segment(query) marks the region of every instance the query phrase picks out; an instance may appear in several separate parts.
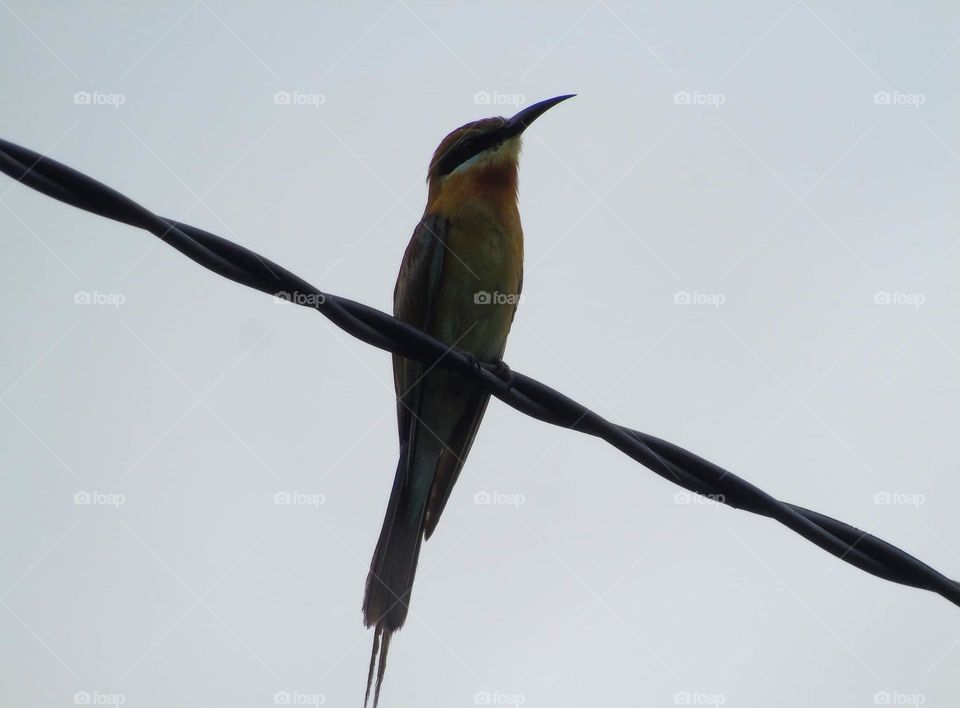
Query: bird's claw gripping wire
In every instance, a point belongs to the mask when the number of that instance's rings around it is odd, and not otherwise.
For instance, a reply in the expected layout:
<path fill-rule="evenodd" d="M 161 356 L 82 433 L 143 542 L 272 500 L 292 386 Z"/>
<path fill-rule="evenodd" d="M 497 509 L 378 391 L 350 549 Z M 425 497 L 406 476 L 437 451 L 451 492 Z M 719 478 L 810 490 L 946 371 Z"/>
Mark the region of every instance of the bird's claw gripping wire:
<path fill-rule="evenodd" d="M 476 355 L 469 351 L 463 350 L 462 353 L 467 359 L 469 362 L 471 370 L 472 369 L 478 373 L 482 373 L 484 369 L 484 363 Z"/>
<path fill-rule="evenodd" d="M 508 390 L 513 389 L 515 382 L 515 377 L 511 369 L 504 360 L 500 358 L 490 361 L 482 360 L 472 353 L 468 351 L 461 352 L 470 361 L 470 367 L 478 373 L 488 372 L 491 373 L 504 383 Z"/>
<path fill-rule="evenodd" d="M 498 359 L 493 362 L 483 362 L 482 368 L 492 373 L 505 384 L 508 390 L 514 388 L 515 377 L 511 369 L 503 359 Z"/>

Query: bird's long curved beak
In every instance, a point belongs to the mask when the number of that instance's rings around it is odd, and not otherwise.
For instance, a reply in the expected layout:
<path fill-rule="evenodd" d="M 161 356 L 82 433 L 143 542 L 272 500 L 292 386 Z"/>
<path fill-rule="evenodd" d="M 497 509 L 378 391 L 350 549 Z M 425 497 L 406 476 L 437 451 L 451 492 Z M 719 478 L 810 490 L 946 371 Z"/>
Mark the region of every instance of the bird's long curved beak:
<path fill-rule="evenodd" d="M 529 106 L 518 113 L 509 119 L 503 129 L 503 131 L 506 137 L 513 137 L 521 134 L 538 118 L 548 110 L 559 103 L 575 96 L 577 94 L 568 94 L 544 100 Z"/>

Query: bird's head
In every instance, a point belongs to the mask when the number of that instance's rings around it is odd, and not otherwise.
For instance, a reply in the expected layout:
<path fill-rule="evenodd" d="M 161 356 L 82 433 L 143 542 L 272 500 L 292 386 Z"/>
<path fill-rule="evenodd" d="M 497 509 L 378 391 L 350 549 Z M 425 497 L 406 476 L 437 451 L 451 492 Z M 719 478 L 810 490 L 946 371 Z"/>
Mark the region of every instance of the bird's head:
<path fill-rule="evenodd" d="M 516 176 L 522 133 L 539 117 L 553 106 L 574 95 L 563 95 L 531 105 L 510 118 L 496 117 L 486 118 L 465 124 L 448 134 L 437 148 L 431 161 L 428 176 L 431 201 L 449 186 L 461 188 L 470 183 L 496 183 L 502 188 L 516 190 Z"/>

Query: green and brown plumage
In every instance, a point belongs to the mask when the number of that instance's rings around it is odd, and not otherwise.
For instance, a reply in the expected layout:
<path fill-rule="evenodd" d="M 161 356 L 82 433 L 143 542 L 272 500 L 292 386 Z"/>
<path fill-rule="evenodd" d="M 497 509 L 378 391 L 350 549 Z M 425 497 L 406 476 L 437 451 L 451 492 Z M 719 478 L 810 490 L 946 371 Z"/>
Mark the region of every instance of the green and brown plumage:
<path fill-rule="evenodd" d="M 521 132 L 540 115 L 568 95 L 535 104 L 510 119 L 488 118 L 464 125 L 448 135 L 436 150 L 428 174 L 429 189 L 427 206 L 404 254 L 394 293 L 394 316 L 427 332 L 452 347 L 466 350 L 484 362 L 500 362 L 522 288 L 523 238 L 517 202 L 518 168 Z M 406 620 L 421 541 L 434 531 L 473 442 L 490 395 L 461 375 L 395 355 L 393 361 L 400 448 L 400 457 L 386 514 L 367 578 L 363 609 L 365 625 L 375 629 L 365 701 L 369 699 L 372 680 L 376 672 L 374 707 L 378 703 L 390 639 Z"/>

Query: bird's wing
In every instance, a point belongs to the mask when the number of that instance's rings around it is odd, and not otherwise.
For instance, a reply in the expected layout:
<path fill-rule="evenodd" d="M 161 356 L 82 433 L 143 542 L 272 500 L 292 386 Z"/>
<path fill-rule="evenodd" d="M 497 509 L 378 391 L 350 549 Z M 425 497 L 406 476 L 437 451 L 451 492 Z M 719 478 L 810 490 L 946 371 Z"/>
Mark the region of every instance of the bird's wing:
<path fill-rule="evenodd" d="M 435 301 L 443 270 L 445 246 L 444 241 L 449 224 L 446 219 L 426 214 L 415 230 L 404 254 L 394 293 L 394 315 L 402 321 L 429 332 L 436 312 Z M 398 425 L 401 447 L 409 441 L 411 423 L 415 410 L 416 384 L 423 375 L 424 365 L 417 361 L 394 355 L 393 360 L 395 388 L 398 401 Z"/>
<path fill-rule="evenodd" d="M 406 597 L 411 588 L 422 536 L 423 520 L 440 448 L 439 443 L 420 421 L 432 421 L 428 399 L 437 398 L 425 394 L 426 373 L 431 366 L 394 354 L 393 361 L 400 449 L 397 469 L 381 532 L 368 576 L 364 605 L 365 623 L 392 630 L 402 625 L 407 614 Z M 448 221 L 426 214 L 415 230 L 403 257 L 394 293 L 394 313 L 398 319 L 429 332 L 437 310 L 435 301 L 443 266 L 445 248 L 443 242 L 448 229 Z"/>
<path fill-rule="evenodd" d="M 428 455 L 418 454 L 417 434 L 421 426 L 415 422 L 420 418 L 422 388 L 419 383 L 423 377 L 424 364 L 394 354 L 393 360 L 400 448 L 399 460 L 382 528 L 368 574 L 363 604 L 364 621 L 368 627 L 375 626 L 374 642 L 370 661 L 364 705 L 368 702 L 375 677 L 374 707 L 378 703 L 391 635 L 404 624 L 421 541 L 423 519 L 434 467 L 427 462 Z M 446 230 L 446 221 L 426 215 L 415 230 L 403 258 L 394 293 L 394 313 L 400 320 L 427 331 L 434 312 L 434 297 L 442 268 L 444 247 L 441 242 Z"/>
<path fill-rule="evenodd" d="M 394 357 L 394 370 L 398 401 L 398 423 L 401 446 L 411 453 L 417 450 L 417 435 L 439 436 L 443 445 L 435 466 L 427 504 L 423 530 L 428 539 L 435 528 L 469 452 L 489 400 L 488 394 L 458 375 L 399 357 Z M 456 272 L 465 267 L 455 258 L 446 258 L 450 226 L 448 219 L 427 215 L 418 226 L 404 256 L 394 298 L 395 316 L 436 336 L 440 335 L 437 318 L 442 317 L 440 295 L 446 279 L 466 275 Z"/>
<path fill-rule="evenodd" d="M 435 529 L 475 438 L 489 400 L 489 394 L 474 386 L 470 386 L 470 390 L 462 392 L 462 411 L 447 441 L 436 468 L 427 506 L 424 527 L 425 538 L 429 539 Z"/>

